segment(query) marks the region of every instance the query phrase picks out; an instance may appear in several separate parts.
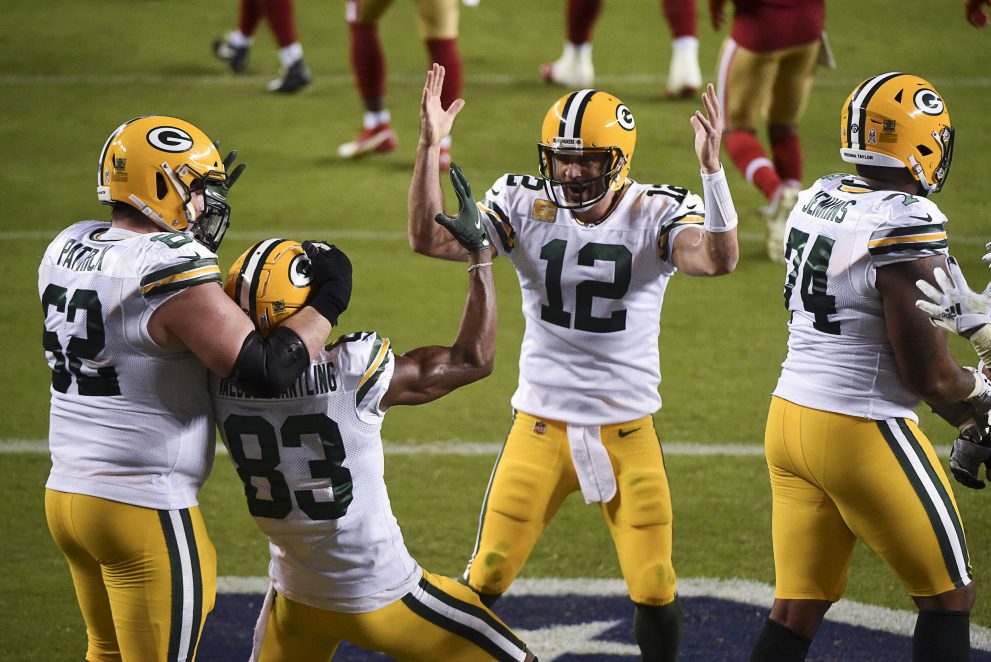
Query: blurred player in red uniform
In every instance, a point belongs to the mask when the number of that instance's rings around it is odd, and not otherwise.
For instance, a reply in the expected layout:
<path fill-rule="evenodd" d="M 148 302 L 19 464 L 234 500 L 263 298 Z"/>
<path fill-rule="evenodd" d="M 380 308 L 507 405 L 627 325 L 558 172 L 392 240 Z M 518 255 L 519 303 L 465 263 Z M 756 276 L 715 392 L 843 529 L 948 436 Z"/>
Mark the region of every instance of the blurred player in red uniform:
<path fill-rule="evenodd" d="M 594 80 L 594 70 L 591 53 L 591 39 L 594 26 L 602 7 L 602 0 L 568 0 L 566 7 L 566 39 L 561 57 L 554 62 L 541 65 L 541 74 L 546 81 L 574 89 L 592 87 Z M 672 57 L 666 85 L 666 97 L 694 97 L 701 87 L 701 75 L 698 59 L 697 16 L 695 0 L 662 0 L 660 4 L 663 15 L 672 33 Z"/>
<path fill-rule="evenodd" d="M 279 47 L 279 57 L 281 64 L 281 75 L 267 84 L 267 89 L 274 92 L 289 93 L 295 92 L 311 83 L 311 74 L 303 59 L 303 49 L 298 37 L 293 10 L 293 0 L 240 0 L 238 27 L 223 38 L 214 41 L 212 46 L 215 56 L 227 62 L 235 74 L 244 73 L 248 52 L 253 42 L 254 34 L 263 17 L 268 21 Z"/>
<path fill-rule="evenodd" d="M 717 70 L 718 92 L 726 117 L 724 144 L 731 159 L 743 175 L 764 194 L 770 204 L 763 210 L 767 221 L 766 249 L 771 260 L 783 262 L 783 234 L 785 222 L 801 188 L 802 160 L 798 132 L 798 123 L 806 104 L 817 62 L 831 67 L 831 57 L 823 40 L 825 0 L 732 0 L 735 11 L 729 34 L 722 47 Z M 709 0 L 712 25 L 717 31 L 723 26 L 725 0 Z M 756 135 L 757 123 L 765 114 L 772 155 L 770 159 Z"/>
<path fill-rule="evenodd" d="M 968 20 L 974 27 L 983 28 L 989 24 L 989 17 L 987 12 L 984 8 L 985 5 L 991 6 L 991 0 L 966 0 L 965 5 L 965 10 Z"/>
<path fill-rule="evenodd" d="M 380 18 L 391 5 L 394 0 L 346 0 L 346 17 L 349 28 L 351 61 L 357 85 L 365 107 L 362 130 L 353 140 L 339 146 L 337 154 L 343 158 L 352 158 L 371 153 L 385 153 L 393 151 L 397 145 L 397 135 L 390 123 L 391 115 L 385 103 L 386 69 L 385 57 L 378 35 L 377 24 Z M 428 50 L 430 62 L 442 65 L 447 72 L 442 91 L 442 101 L 446 108 L 462 94 L 462 64 L 457 45 L 459 13 L 459 0 L 416 0 L 417 28 Z M 450 167 L 450 138 L 441 146 L 440 169 L 446 172 Z"/>

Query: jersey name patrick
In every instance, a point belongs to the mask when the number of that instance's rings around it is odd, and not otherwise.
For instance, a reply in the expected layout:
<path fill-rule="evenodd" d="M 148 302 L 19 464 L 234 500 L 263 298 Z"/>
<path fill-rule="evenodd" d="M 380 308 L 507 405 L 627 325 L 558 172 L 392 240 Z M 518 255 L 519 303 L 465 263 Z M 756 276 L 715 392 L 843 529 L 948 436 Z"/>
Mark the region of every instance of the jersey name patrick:
<path fill-rule="evenodd" d="M 338 390 L 334 362 L 314 363 L 288 389 L 274 399 L 292 399 L 320 395 Z M 230 377 L 220 379 L 219 390 L 219 396 L 250 400 L 255 398 L 240 390 L 233 382 Z"/>
<path fill-rule="evenodd" d="M 75 271 L 97 271 L 101 270 L 105 256 L 112 247 L 96 248 L 86 246 L 75 239 L 69 237 L 63 246 L 56 265 Z"/>

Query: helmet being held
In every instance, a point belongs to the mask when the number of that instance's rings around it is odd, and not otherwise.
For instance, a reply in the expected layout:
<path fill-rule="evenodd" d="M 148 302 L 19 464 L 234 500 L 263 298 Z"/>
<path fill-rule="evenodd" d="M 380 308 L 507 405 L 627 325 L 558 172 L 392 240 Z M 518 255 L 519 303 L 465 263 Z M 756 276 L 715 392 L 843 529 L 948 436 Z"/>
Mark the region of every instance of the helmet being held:
<path fill-rule="evenodd" d="M 932 84 L 917 76 L 895 72 L 873 76 L 857 86 L 844 103 L 841 118 L 841 158 L 849 163 L 888 167 L 907 168 L 925 193 L 935 193 L 941 189 L 948 175 L 952 157 L 954 132 L 945 103 Z"/>
<path fill-rule="evenodd" d="M 230 208 L 227 201 L 227 192 L 244 168 L 241 164 L 233 173 L 227 172 L 237 153 L 232 151 L 226 159 L 221 159 L 216 144 L 194 125 L 179 118 L 164 116 L 143 116 L 125 122 L 112 133 L 103 147 L 99 162 L 97 194 L 99 201 L 104 204 L 125 203 L 135 208 L 163 230 L 189 234 L 212 250 L 217 250 L 229 223 Z M 205 207 L 203 214 L 197 219 L 191 193 L 195 185 L 203 186 Z"/>
<path fill-rule="evenodd" d="M 557 206 L 582 211 L 589 209 L 601 200 L 609 190 L 620 191 L 627 182 L 630 165 L 636 142 L 636 124 L 630 109 L 619 99 L 605 92 L 589 89 L 584 89 L 563 96 L 552 105 L 545 116 L 538 148 L 540 173 L 544 177 L 546 191 Z M 583 163 L 583 173 L 591 170 L 594 174 L 590 177 L 566 177 L 569 163 Z"/>
<path fill-rule="evenodd" d="M 229 270 L 225 284 L 225 291 L 251 319 L 260 333 L 267 335 L 283 321 L 305 306 L 311 293 L 310 262 L 299 242 L 274 238 L 261 241 L 248 248 L 234 263 Z"/>

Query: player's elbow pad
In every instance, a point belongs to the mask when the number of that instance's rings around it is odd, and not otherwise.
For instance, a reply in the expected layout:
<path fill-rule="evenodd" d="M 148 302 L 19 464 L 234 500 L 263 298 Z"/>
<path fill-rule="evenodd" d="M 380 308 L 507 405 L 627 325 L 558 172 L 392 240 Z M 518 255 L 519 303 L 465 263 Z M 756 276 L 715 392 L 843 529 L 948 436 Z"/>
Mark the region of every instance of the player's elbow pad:
<path fill-rule="evenodd" d="M 257 331 L 252 331 L 246 338 L 234 364 L 231 376 L 232 382 L 241 390 L 254 397 L 273 398 L 281 394 L 299 378 L 309 365 L 309 353 L 302 339 L 290 328 L 278 327 L 267 337 L 263 336 Z"/>

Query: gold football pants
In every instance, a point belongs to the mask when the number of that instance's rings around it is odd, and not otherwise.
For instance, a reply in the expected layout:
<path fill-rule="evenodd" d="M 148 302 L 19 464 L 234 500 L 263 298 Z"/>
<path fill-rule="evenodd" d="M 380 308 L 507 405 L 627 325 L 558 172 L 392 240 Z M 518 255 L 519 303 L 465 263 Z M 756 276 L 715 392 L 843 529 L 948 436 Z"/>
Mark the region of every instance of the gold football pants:
<path fill-rule="evenodd" d="M 266 599 L 270 601 L 267 621 L 258 625 L 265 628 L 258 659 L 262 662 L 325 662 L 331 658 L 341 642 L 346 641 L 368 650 L 384 652 L 400 662 L 480 662 L 493 660 L 522 662 L 526 656 L 526 647 L 498 617 L 482 604 L 475 592 L 453 580 L 424 571 L 418 586 L 404 597 L 374 611 L 363 613 L 334 612 L 302 604 L 277 594 Z"/>
<path fill-rule="evenodd" d="M 455 39 L 458 35 L 459 10 L 460 0 L 416 0 L 416 19 L 419 35 L 423 40 L 444 39 Z M 393 4 L 394 0 L 346 0 L 348 21 L 363 26 L 376 25 L 389 7 Z"/>
<path fill-rule="evenodd" d="M 506 442 L 494 468 L 482 509 L 476 547 L 464 577 L 471 587 L 483 594 L 500 594 L 506 591 L 521 569 L 542 532 L 568 495 L 580 489 L 570 450 L 565 423 L 537 418 L 523 412 L 517 412 Z M 670 494 L 660 445 L 650 415 L 632 422 L 601 426 L 601 439 L 616 473 L 617 495 L 600 507 L 612 537 L 623 575 L 633 601 L 640 604 L 660 606 L 673 602 L 676 591 L 676 578 L 672 563 L 672 512 Z"/>
<path fill-rule="evenodd" d="M 81 611 L 86 625 L 88 642 L 86 658 L 89 662 L 131 661 L 138 662 L 193 660 L 204 621 L 214 605 L 216 586 L 216 555 L 198 507 L 172 511 L 149 509 L 90 496 L 46 490 L 45 503 L 49 530 L 68 562 Z"/>
<path fill-rule="evenodd" d="M 759 119 L 765 118 L 772 124 L 797 125 L 804 111 L 813 81 L 820 45 L 818 41 L 797 47 L 764 53 L 751 52 L 727 38 L 722 47 L 718 64 L 719 97 L 722 102 L 728 130 L 755 130 Z"/>
<path fill-rule="evenodd" d="M 838 601 L 844 592 L 855 541 L 859 538 L 892 568 L 912 596 L 932 596 L 969 584 L 972 578 L 965 536 L 951 488 L 931 444 L 913 421 L 900 418 L 875 421 L 807 408 L 776 397 L 771 402 L 765 434 L 765 449 L 773 497 L 772 532 L 776 578 L 776 598 Z"/>

